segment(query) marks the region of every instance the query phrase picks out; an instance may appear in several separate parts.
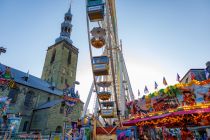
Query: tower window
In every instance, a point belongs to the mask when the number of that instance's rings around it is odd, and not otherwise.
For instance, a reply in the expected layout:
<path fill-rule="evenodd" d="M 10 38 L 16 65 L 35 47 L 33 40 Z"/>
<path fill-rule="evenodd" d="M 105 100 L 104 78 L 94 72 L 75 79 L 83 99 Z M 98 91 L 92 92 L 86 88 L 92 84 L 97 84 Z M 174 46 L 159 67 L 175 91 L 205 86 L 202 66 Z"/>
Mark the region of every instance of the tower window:
<path fill-rule="evenodd" d="M 51 100 L 49 96 L 47 99 L 47 102 L 51 102 L 49 101 Z"/>
<path fill-rule="evenodd" d="M 68 16 L 64 19 L 69 20 L 70 20 L 70 17 Z"/>
<path fill-rule="evenodd" d="M 68 32 L 70 33 L 70 28 L 68 28 Z"/>
<path fill-rule="evenodd" d="M 63 114 L 64 113 L 65 103 L 66 102 L 61 102 L 60 110 L 60 114 Z"/>
<path fill-rule="evenodd" d="M 56 53 L 56 49 L 54 49 L 52 55 L 50 63 L 52 64 L 54 62 Z"/>
<path fill-rule="evenodd" d="M 65 79 L 65 83 L 68 83 L 68 81 L 69 80 Z"/>
<path fill-rule="evenodd" d="M 67 27 L 65 27 L 65 32 L 67 32 Z"/>
<path fill-rule="evenodd" d="M 71 64 L 71 59 L 72 55 L 70 49 L 69 51 L 67 63 L 70 64 Z"/>
<path fill-rule="evenodd" d="M 62 76 L 61 78 L 61 83 L 62 85 L 64 80 Z"/>

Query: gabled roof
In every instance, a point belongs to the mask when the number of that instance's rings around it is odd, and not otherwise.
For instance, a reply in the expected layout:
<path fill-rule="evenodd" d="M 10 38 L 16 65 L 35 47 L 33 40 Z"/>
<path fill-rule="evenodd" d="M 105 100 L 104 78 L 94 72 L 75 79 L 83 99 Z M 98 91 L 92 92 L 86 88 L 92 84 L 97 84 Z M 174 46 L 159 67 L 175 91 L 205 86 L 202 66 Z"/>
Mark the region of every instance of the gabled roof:
<path fill-rule="evenodd" d="M 11 74 L 14 78 L 15 82 L 20 84 L 23 85 L 37 89 L 44 91 L 50 94 L 54 94 L 59 96 L 63 95 L 63 91 L 58 89 L 54 88 L 54 90 L 51 89 L 52 85 L 49 83 L 39 78 L 32 75 L 29 75 L 29 77 L 27 81 L 25 81 L 23 77 L 24 77 L 28 74 L 27 73 L 20 71 L 16 69 L 10 67 Z M 6 67 L 7 66 L 0 63 L 0 70 L 1 70 L 5 71 Z"/>
<path fill-rule="evenodd" d="M 63 100 L 64 99 L 60 99 L 58 100 L 54 100 L 46 103 L 39 106 L 34 110 L 37 110 L 44 109 L 52 107 L 62 102 Z"/>

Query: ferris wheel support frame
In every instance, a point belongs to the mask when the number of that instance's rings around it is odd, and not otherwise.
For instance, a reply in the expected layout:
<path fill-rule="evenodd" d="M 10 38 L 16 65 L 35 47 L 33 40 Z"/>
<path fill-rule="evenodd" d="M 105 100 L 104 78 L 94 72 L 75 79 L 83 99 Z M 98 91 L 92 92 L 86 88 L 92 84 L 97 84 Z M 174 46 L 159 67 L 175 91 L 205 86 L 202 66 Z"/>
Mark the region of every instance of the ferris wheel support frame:
<path fill-rule="evenodd" d="M 120 114 L 119 104 L 118 101 L 117 92 L 116 85 L 115 72 L 113 58 L 113 54 L 112 49 L 115 49 L 111 46 L 113 45 L 111 41 L 112 40 L 111 36 L 110 23 L 110 19 L 111 15 L 109 15 L 111 11 L 107 12 L 109 11 L 107 10 L 106 15 L 107 24 L 108 40 L 109 40 L 108 45 L 110 55 L 111 71 L 113 83 L 114 97 L 115 99 L 113 100 L 115 100 L 117 115 L 120 127 L 122 126 Z M 109 6 L 109 0 L 107 0 L 106 3 L 106 5 L 107 9 L 110 9 Z"/>
<path fill-rule="evenodd" d="M 104 22 L 98 22 L 98 23 L 100 27 L 100 24 L 106 28 L 107 38 L 107 44 L 105 48 L 104 52 L 107 51 L 109 55 L 110 63 L 109 62 L 110 70 L 110 75 L 112 79 L 112 85 L 113 97 L 115 104 L 115 108 L 117 113 L 117 117 L 119 122 L 119 126 L 122 127 L 121 118 L 125 116 L 126 106 L 126 96 L 128 97 L 128 101 L 134 100 L 134 97 L 131 85 L 122 52 L 122 43 L 119 44 L 118 40 L 117 25 L 116 13 L 115 4 L 115 0 L 105 0 L 105 4 L 106 10 L 104 18 Z M 81 117 L 84 118 L 86 114 L 88 107 L 89 104 L 94 91 L 95 89 L 96 95 L 96 99 L 94 99 L 94 117 L 99 116 L 98 110 L 103 108 L 101 108 L 101 103 L 98 97 L 97 96 L 98 91 L 100 90 L 98 84 L 97 86 L 97 81 L 100 81 L 101 75 L 100 77 L 96 76 L 93 74 L 93 82 L 90 89 L 85 105 L 83 109 L 84 109 Z M 90 39 L 90 22 L 88 16 L 88 10 L 87 6 L 88 0 L 86 0 L 86 10 L 87 30 L 89 47 L 89 51 L 91 60 L 91 64 L 92 72 L 93 72 L 93 62 L 92 57 L 93 59 L 92 48 Z M 126 81 L 126 88 L 123 86 L 125 85 L 124 81 Z M 104 121 L 105 123 L 105 119 L 103 117 Z"/>
<path fill-rule="evenodd" d="M 87 112 L 87 111 L 90 101 L 94 88 L 94 82 L 92 82 L 91 86 L 87 99 L 85 103 L 81 117 L 82 118 L 84 118 Z"/>
<path fill-rule="evenodd" d="M 124 59 L 122 52 L 120 52 L 120 55 L 122 59 L 122 64 L 124 72 L 125 79 L 128 84 L 128 88 L 129 94 L 131 101 L 134 101 L 135 100 L 135 96 L 134 96 L 130 81 L 127 70 Z"/>

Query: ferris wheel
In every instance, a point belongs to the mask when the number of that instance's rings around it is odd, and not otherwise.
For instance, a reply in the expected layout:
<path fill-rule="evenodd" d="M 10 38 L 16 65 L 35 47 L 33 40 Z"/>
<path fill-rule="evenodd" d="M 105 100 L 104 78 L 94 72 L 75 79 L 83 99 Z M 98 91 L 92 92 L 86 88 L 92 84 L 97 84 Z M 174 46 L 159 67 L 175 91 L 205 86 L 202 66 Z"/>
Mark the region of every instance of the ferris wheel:
<path fill-rule="evenodd" d="M 115 0 L 86 0 L 86 5 L 87 31 L 89 43 L 89 50 L 93 76 L 93 82 L 88 95 L 83 111 L 82 117 L 84 118 L 86 114 L 91 97 L 96 96 L 94 103 L 94 116 L 103 118 L 104 122 L 108 123 L 116 122 L 118 126 L 122 126 L 122 120 L 128 115 L 126 107 L 126 102 L 132 101 L 134 100 L 134 96 L 129 78 L 122 51 L 122 44 L 118 38 L 117 21 L 115 5 Z"/>

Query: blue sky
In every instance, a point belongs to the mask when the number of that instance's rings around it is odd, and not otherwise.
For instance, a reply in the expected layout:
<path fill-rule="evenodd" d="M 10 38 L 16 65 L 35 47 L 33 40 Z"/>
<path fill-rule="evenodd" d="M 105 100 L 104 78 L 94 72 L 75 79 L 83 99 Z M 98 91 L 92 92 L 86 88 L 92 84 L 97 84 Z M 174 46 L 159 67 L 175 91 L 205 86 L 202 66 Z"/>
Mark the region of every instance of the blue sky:
<path fill-rule="evenodd" d="M 179 73 L 181 77 L 191 68 L 201 68 L 205 67 L 205 63 L 210 60 L 210 0 L 134 0 L 130 1 L 122 0 L 117 0 L 117 9 L 119 37 L 123 42 L 123 49 L 126 63 L 135 95 L 136 95 L 139 88 L 142 95 L 144 87 L 146 84 L 150 91 L 154 91 L 154 81 L 157 81 L 159 88 L 163 87 L 162 82 L 163 75 L 170 85 L 176 83 L 176 73 Z M 60 30 L 60 25 L 63 20 L 65 12 L 69 9 L 69 0 L 0 0 L 0 46 L 7 47 L 7 53 L 0 56 L 0 62 L 20 70 L 27 72 L 29 68 L 30 73 L 38 77 L 41 76 L 42 69 L 44 62 L 47 47 L 53 44 L 55 39 L 59 36 Z M 91 84 L 92 79 L 89 54 L 86 28 L 85 7 L 85 0 L 73 0 L 72 8 L 73 18 L 73 29 L 71 37 L 75 46 L 79 48 L 79 59 L 78 64 L 77 79 L 81 84 L 77 87 L 82 95 L 82 100 L 85 101 Z"/>

